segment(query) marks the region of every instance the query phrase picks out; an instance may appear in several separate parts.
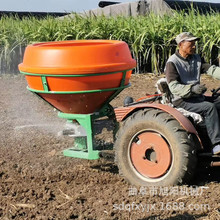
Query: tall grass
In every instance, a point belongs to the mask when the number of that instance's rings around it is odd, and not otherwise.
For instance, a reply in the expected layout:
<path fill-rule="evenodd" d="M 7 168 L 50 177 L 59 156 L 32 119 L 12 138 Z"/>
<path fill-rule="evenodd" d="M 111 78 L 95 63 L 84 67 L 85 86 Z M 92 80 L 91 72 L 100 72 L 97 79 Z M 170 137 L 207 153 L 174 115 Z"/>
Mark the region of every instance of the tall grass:
<path fill-rule="evenodd" d="M 113 39 L 122 40 L 128 43 L 133 56 L 137 61 L 138 64 L 135 72 L 153 72 L 157 73 L 163 71 L 164 66 L 167 59 L 176 50 L 175 36 L 183 31 L 189 31 L 201 38 L 197 49 L 208 62 L 215 62 L 217 58 L 220 48 L 220 14 L 215 12 L 202 14 L 192 9 L 189 13 L 181 12 L 175 12 L 171 15 L 158 16 L 154 14 L 150 14 L 146 16 L 130 17 L 106 17 L 102 16 L 84 17 L 77 15 L 67 17 L 64 19 L 60 19 L 49 17 L 42 19 L 32 17 L 20 19 L 16 17 L 2 17 L 0 20 L 0 66 L 1 72 L 5 72 L 9 71 L 13 72 L 17 70 L 17 64 L 21 61 L 25 46 L 36 42 L 86 39 Z"/>

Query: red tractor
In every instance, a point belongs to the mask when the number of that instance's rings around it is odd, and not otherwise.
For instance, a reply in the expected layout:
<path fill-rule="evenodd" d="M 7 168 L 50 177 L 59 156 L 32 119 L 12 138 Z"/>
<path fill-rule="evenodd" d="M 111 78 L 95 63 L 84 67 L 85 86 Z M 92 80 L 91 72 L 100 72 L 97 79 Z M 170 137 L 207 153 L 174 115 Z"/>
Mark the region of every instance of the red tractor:
<path fill-rule="evenodd" d="M 211 143 L 207 135 L 204 125 L 197 125 L 193 119 L 194 113 L 186 112 L 187 117 L 180 111 L 172 107 L 169 101 L 169 91 L 165 80 L 160 82 L 158 86 L 162 94 L 150 95 L 134 103 L 131 97 L 125 98 L 125 107 L 115 108 L 116 117 L 118 121 L 122 122 L 116 138 L 115 149 L 116 162 L 119 168 L 119 172 L 123 175 L 125 179 L 134 185 L 142 186 L 149 185 L 162 186 L 180 184 L 189 182 L 196 170 L 198 158 L 204 157 L 210 166 L 220 166 L 220 156 L 213 156 L 211 152 Z M 212 92 L 214 96 L 219 96 L 220 87 Z M 196 114 L 196 116 L 201 116 Z"/>

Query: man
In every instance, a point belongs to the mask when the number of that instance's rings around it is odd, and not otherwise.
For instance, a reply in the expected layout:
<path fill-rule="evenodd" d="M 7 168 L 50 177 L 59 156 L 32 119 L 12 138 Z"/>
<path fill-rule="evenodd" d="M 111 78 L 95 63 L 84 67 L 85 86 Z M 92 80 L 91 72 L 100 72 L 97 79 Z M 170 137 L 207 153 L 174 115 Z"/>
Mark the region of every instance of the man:
<path fill-rule="evenodd" d="M 191 112 L 195 112 L 201 115 L 203 118 L 207 129 L 208 135 L 213 145 L 212 154 L 220 154 L 220 97 L 217 98 L 207 97 L 203 95 L 207 88 L 203 85 L 200 84 L 200 75 L 205 72 L 215 78 L 220 79 L 220 67 L 210 65 L 206 63 L 202 60 L 198 54 L 195 54 L 196 47 L 195 42 L 200 39 L 196 37 L 189 32 L 183 32 L 176 37 L 176 41 L 178 45 L 179 50 L 169 58 L 166 64 L 165 71 L 167 82 L 170 90 L 172 94 L 172 102 L 175 107 L 182 108 Z"/>

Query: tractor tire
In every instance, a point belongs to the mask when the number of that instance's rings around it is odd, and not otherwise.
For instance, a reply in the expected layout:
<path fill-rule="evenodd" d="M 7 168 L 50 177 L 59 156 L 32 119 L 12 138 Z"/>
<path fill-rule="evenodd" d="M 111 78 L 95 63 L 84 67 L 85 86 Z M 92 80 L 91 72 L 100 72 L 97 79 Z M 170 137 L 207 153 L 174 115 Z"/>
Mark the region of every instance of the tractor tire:
<path fill-rule="evenodd" d="M 193 139 L 193 135 L 188 133 L 173 116 L 161 110 L 149 108 L 137 111 L 127 118 L 118 131 L 116 141 L 114 146 L 115 150 L 115 161 L 119 169 L 119 173 L 129 182 L 133 185 L 138 186 L 148 186 L 152 185 L 157 186 L 168 186 L 188 183 L 192 178 L 196 168 L 197 160 L 196 150 L 197 148 Z"/>

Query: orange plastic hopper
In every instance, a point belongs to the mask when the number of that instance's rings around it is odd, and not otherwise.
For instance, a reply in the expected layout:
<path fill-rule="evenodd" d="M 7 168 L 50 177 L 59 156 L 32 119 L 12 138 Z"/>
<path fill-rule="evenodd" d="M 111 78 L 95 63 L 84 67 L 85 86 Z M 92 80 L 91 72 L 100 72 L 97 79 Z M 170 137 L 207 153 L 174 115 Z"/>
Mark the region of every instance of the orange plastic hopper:
<path fill-rule="evenodd" d="M 121 41 L 107 40 L 80 40 L 76 41 L 71 41 L 49 42 L 39 43 L 27 46 L 24 56 L 23 61 L 19 66 L 20 72 L 24 74 L 28 83 L 28 89 L 33 92 L 37 93 L 41 97 L 63 113 L 84 114 L 92 113 L 97 111 L 115 95 L 125 88 L 129 86 L 129 80 L 133 69 L 136 65 L 136 61 L 132 58 L 127 44 Z"/>

